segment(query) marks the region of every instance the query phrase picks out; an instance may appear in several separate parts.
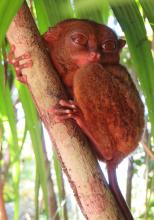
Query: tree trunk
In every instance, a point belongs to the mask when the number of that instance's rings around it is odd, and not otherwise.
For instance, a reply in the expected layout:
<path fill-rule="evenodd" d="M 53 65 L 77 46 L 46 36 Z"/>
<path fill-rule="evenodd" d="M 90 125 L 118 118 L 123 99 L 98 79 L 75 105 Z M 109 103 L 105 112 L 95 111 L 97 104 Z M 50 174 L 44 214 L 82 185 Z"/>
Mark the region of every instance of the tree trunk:
<path fill-rule="evenodd" d="M 54 123 L 52 116 L 48 113 L 48 109 L 58 103 L 59 100 L 67 98 L 58 76 L 52 66 L 46 50 L 26 3 L 25 2 L 10 25 L 7 35 L 10 44 L 14 44 L 16 48 L 15 56 L 18 56 L 26 52 L 30 52 L 33 64 L 32 68 L 28 68 L 22 72 L 27 76 L 27 82 L 40 116 L 47 129 L 52 141 L 54 141 L 56 145 L 56 150 L 60 160 L 62 167 L 68 178 L 76 198 L 85 217 L 90 220 L 124 220 L 110 191 L 96 159 L 90 149 L 86 138 L 81 131 L 72 120 L 68 120 L 64 123 Z"/>

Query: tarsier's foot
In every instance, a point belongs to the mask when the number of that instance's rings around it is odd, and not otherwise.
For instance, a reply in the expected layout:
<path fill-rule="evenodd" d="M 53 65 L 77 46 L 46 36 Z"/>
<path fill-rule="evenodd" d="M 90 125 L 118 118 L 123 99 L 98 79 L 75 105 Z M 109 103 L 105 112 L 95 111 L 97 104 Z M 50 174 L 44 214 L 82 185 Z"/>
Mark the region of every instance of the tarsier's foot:
<path fill-rule="evenodd" d="M 22 74 L 22 70 L 25 68 L 27 68 L 32 67 L 33 63 L 32 64 L 31 56 L 28 52 L 16 58 L 14 57 L 15 47 L 14 45 L 11 45 L 10 52 L 8 56 L 8 62 L 14 66 L 16 72 L 16 76 L 19 81 L 25 84 L 27 84 L 27 80 L 26 76 Z M 20 61 L 24 61 L 27 60 L 25 63 L 21 64 L 20 65 Z"/>
<path fill-rule="evenodd" d="M 59 106 L 54 107 L 50 109 L 49 108 L 49 113 L 51 113 L 54 117 L 54 121 L 57 122 L 62 122 L 68 119 L 73 119 L 79 124 L 83 117 L 82 114 L 81 110 L 79 108 L 75 102 L 71 100 L 68 101 L 64 100 L 60 100 L 59 102 Z"/>

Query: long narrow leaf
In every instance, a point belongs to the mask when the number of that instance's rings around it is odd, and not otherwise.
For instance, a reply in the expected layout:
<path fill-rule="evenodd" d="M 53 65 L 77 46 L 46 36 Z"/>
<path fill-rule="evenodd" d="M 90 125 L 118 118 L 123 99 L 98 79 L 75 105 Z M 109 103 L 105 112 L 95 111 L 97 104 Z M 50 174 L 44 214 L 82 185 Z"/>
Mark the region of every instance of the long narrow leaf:
<path fill-rule="evenodd" d="M 148 19 L 152 29 L 153 29 L 154 32 L 154 1 L 152 0 L 140 0 L 140 3 L 143 9 L 145 15 Z"/>
<path fill-rule="evenodd" d="M 17 220 L 18 220 L 19 214 L 19 187 L 20 167 L 20 162 L 18 157 L 16 157 L 16 154 L 19 155 L 18 137 L 17 133 L 16 122 L 16 118 L 14 110 L 13 101 L 12 103 L 11 93 L 8 84 L 6 85 L 4 85 L 4 71 L 2 63 L 3 63 L 2 57 L 0 54 L 1 59 L 0 60 L 0 118 L 3 122 L 3 125 L 5 129 L 6 137 L 8 143 L 10 147 L 11 162 L 12 161 L 14 161 L 13 168 L 12 166 L 13 171 L 12 173 L 14 188 L 15 203 L 14 212 L 14 219 Z"/>
<path fill-rule="evenodd" d="M 64 1 L 58 0 L 59 1 L 51 0 L 45 0 L 47 1 L 39 0 L 34 0 L 38 24 L 39 29 L 41 33 L 45 33 L 43 32 L 47 31 L 48 27 L 54 26 L 57 22 L 65 19 L 74 17 L 73 10 L 69 0 L 62 0 Z"/>
<path fill-rule="evenodd" d="M 15 1 L 9 0 L 1 0 L 0 3 L 0 46 L 5 36 L 5 34 L 10 23 L 13 17 L 16 13 L 21 5 L 23 1 L 24 0 L 13 0 Z"/>
<path fill-rule="evenodd" d="M 47 182 L 47 176 L 44 158 L 42 146 L 41 135 L 41 130 L 40 123 L 38 119 L 37 113 L 31 97 L 28 90 L 25 86 L 21 85 L 18 88 L 20 100 L 22 104 L 24 112 L 25 112 L 25 117 L 28 129 L 29 130 L 33 148 L 35 156 L 37 169 L 39 176 L 40 182 L 42 189 L 44 197 L 45 204 L 47 215 L 48 213 L 48 201 Z"/>

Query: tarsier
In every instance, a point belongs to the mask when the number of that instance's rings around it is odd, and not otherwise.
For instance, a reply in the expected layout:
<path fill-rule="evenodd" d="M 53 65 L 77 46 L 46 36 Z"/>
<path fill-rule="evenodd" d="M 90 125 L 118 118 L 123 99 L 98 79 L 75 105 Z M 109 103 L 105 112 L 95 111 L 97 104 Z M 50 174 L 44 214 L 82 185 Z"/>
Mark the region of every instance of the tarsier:
<path fill-rule="evenodd" d="M 125 46 L 125 41 L 118 38 L 114 32 L 108 27 L 93 21 L 76 19 L 70 19 L 61 22 L 54 27 L 49 29 L 43 36 L 49 52 L 53 64 L 60 76 L 65 86 L 71 101 L 64 100 L 60 100 L 58 107 L 52 108 L 50 112 L 52 113 L 56 122 L 61 122 L 68 119 L 74 119 L 83 131 L 88 137 L 92 144 L 94 150 L 100 160 L 106 162 L 109 179 L 109 185 L 126 220 L 132 220 L 133 218 L 119 189 L 116 176 L 116 166 L 136 148 L 141 137 L 144 125 L 144 108 L 138 93 L 132 80 L 128 72 L 125 67 L 119 64 L 119 56 L 121 49 Z M 20 81 L 25 82 L 20 69 L 31 66 L 31 62 L 25 64 L 20 67 L 19 61 L 25 58 L 30 58 L 26 53 L 12 62 L 15 66 L 17 70 L 17 76 Z M 12 57 L 11 52 L 10 61 Z"/>

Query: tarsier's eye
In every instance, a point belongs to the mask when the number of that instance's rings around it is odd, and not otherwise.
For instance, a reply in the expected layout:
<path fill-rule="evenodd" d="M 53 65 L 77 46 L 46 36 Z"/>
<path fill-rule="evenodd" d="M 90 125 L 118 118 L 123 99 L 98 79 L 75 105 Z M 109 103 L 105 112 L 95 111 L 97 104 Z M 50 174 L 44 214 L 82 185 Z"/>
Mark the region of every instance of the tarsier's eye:
<path fill-rule="evenodd" d="M 86 46 L 88 42 L 88 38 L 83 34 L 79 33 L 74 33 L 71 37 L 72 41 L 76 44 L 83 46 Z"/>
<path fill-rule="evenodd" d="M 111 52 L 115 50 L 116 48 L 116 41 L 112 40 L 108 40 L 106 41 L 102 44 L 102 48 L 104 52 Z"/>

